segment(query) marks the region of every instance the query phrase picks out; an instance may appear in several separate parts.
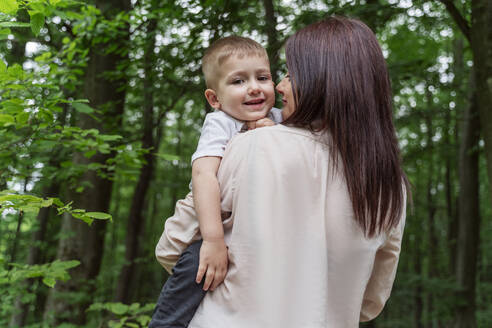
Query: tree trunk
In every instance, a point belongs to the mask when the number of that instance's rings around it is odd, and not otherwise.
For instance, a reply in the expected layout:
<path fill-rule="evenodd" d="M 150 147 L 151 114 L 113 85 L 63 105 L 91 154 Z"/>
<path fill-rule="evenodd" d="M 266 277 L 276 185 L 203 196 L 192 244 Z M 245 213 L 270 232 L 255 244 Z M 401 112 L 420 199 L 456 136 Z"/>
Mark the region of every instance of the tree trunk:
<path fill-rule="evenodd" d="M 9 262 L 15 263 L 14 262 L 16 261 L 17 251 L 18 244 L 21 236 L 21 227 L 23 222 L 24 216 L 24 212 L 19 210 L 18 217 L 16 231 L 16 232 L 13 239 L 11 249 L 10 247 Z M 24 182 L 23 193 L 25 194 L 27 190 L 27 185 L 29 181 L 29 177 L 25 177 Z"/>
<path fill-rule="evenodd" d="M 449 262 L 449 269 L 451 274 L 454 274 L 456 265 L 456 247 L 458 232 L 457 206 L 455 207 L 452 205 L 457 201 L 454 195 L 454 188 L 453 183 L 454 179 L 452 162 L 459 163 L 459 156 L 455 156 L 454 147 L 451 143 L 451 135 L 450 131 L 451 125 L 451 110 L 445 112 L 444 130 L 445 132 L 443 138 L 444 145 L 445 171 L 445 183 L 446 211 L 448 218 L 448 234 Z M 463 55 L 464 41 L 461 37 L 457 37 L 453 43 L 453 70 L 455 77 L 453 81 L 453 86 L 457 94 L 455 101 L 456 105 L 454 111 L 459 108 L 464 108 L 465 104 L 463 100 L 467 98 L 465 93 L 461 86 L 466 77 L 464 69 L 464 60 Z M 456 140 L 460 140 L 458 133 L 459 129 L 456 123 L 455 123 L 454 132 L 454 143 L 457 144 Z M 455 122 L 458 121 L 455 115 Z"/>
<path fill-rule="evenodd" d="M 267 52 L 270 60 L 272 79 L 275 83 L 277 81 L 279 70 L 279 53 L 281 45 L 277 37 L 278 33 L 276 29 L 277 21 L 274 5 L 272 0 L 263 0 L 263 3 L 265 11 L 265 26 L 266 32 L 268 39 Z"/>
<path fill-rule="evenodd" d="M 421 279 L 422 275 L 422 253 L 420 249 L 421 239 L 420 234 L 418 231 L 415 235 L 414 246 L 414 271 L 416 275 L 420 278 L 416 283 L 414 294 L 415 310 L 415 315 L 414 319 L 416 328 L 423 328 L 422 320 L 424 307 L 423 303 L 423 299 L 422 295 L 423 291 Z"/>
<path fill-rule="evenodd" d="M 437 250 L 438 248 L 438 241 L 435 230 L 435 214 L 437 209 L 436 207 L 434 194 L 437 193 L 435 189 L 437 184 L 435 180 L 434 155 L 434 146 L 433 137 L 434 133 L 432 119 L 433 104 L 431 92 L 426 88 L 427 111 L 425 118 L 427 129 L 427 153 L 429 157 L 427 180 L 427 214 L 429 262 L 428 267 L 428 278 L 433 280 L 437 275 L 437 270 L 436 266 L 438 262 Z M 427 294 L 427 327 L 435 327 L 435 319 L 433 315 L 434 310 L 433 305 L 434 297 L 432 289 Z"/>
<path fill-rule="evenodd" d="M 22 66 L 22 65 L 26 59 L 25 54 L 25 50 L 27 41 L 32 38 L 31 31 L 24 28 L 13 28 L 15 31 L 15 38 L 11 42 L 11 49 L 5 55 L 5 59 L 10 66 L 16 63 Z M 20 9 L 16 15 L 16 21 L 24 23 L 29 23 L 30 19 L 28 12 L 24 9 Z"/>
<path fill-rule="evenodd" d="M 92 300 L 90 297 L 82 301 L 72 298 L 62 297 L 69 292 L 82 292 L 92 296 L 94 289 L 93 280 L 98 276 L 103 253 L 104 236 L 107 222 L 95 220 L 92 226 L 65 214 L 62 221 L 62 235 L 71 236 L 60 239 L 58 247 L 57 258 L 61 260 L 79 260 L 82 264 L 70 271 L 72 279 L 64 283 L 58 282 L 48 296 L 44 317 L 46 321 L 54 325 L 66 322 L 77 324 L 84 324 L 86 320 L 86 314 L 85 309 Z M 98 44 L 91 49 L 84 84 L 84 97 L 90 100 L 91 106 L 100 109 L 103 114 L 97 120 L 85 114 L 80 114 L 77 126 L 86 129 L 96 129 L 103 132 L 117 133 L 120 126 L 124 105 L 124 86 L 127 80 L 121 77 L 109 79 L 102 74 L 116 70 L 117 64 L 124 59 L 120 55 L 104 53 L 104 45 Z M 89 186 L 79 193 L 72 189 L 68 191 L 69 199 L 73 200 L 75 208 L 81 208 L 91 211 L 108 212 L 113 181 L 103 178 L 91 170 L 82 175 L 81 180 Z M 130 0 L 96 0 L 96 5 L 107 17 L 115 14 L 119 11 L 130 10 Z M 91 163 L 104 163 L 110 155 L 97 154 L 89 160 L 80 153 L 75 153 L 73 159 L 74 164 L 87 165 Z M 111 45 L 127 40 L 118 35 L 118 39 L 114 38 L 105 44 Z M 128 26 L 126 26 L 123 33 L 128 33 Z"/>
<path fill-rule="evenodd" d="M 41 208 L 37 216 L 37 222 L 39 223 L 39 227 L 34 231 L 31 244 L 28 255 L 27 264 L 30 265 L 40 264 L 41 256 L 40 243 L 44 241 L 51 209 L 49 206 L 45 208 Z M 23 303 L 21 301 L 21 297 L 18 297 L 15 302 L 15 308 L 18 311 L 12 315 L 9 326 L 12 327 L 21 327 L 25 325 L 28 316 L 29 304 Z M 59 186 L 58 183 L 51 183 L 42 193 L 43 197 L 53 197 L 57 195 L 59 190 Z M 31 291 L 35 279 L 28 279 L 25 285 L 26 290 Z"/>
<path fill-rule="evenodd" d="M 485 146 L 484 148 L 486 159 L 489 185 L 492 186 L 492 112 L 489 105 L 492 101 L 492 23 L 492 2 L 489 0 L 471 0 L 471 7 L 472 11 L 471 18 L 471 24 L 467 21 L 454 4 L 452 0 L 440 0 L 446 7 L 450 15 L 469 42 L 471 46 L 473 57 L 473 65 L 475 73 L 473 77 L 476 93 L 476 103 L 477 111 L 480 117 L 480 124 Z M 490 195 L 492 198 L 492 191 Z"/>
<path fill-rule="evenodd" d="M 423 255 L 421 250 L 422 238 L 423 231 L 421 222 L 417 220 L 409 221 L 418 227 L 413 227 L 412 231 L 416 231 L 413 239 L 413 243 L 411 248 L 413 251 L 413 257 L 414 273 L 418 278 L 415 283 L 414 296 L 414 304 L 415 308 L 414 315 L 414 327 L 419 328 L 423 328 L 423 322 L 422 322 L 424 307 L 423 297 L 422 276 L 423 278 L 422 259 Z M 420 185 L 422 179 L 421 170 L 420 166 L 417 166 L 416 179 L 417 183 L 416 190 L 422 190 L 423 186 Z M 417 203 L 419 199 L 415 198 L 415 203 Z M 420 197 L 417 194 L 416 197 Z"/>
<path fill-rule="evenodd" d="M 480 118 L 480 122 L 481 130 L 485 146 L 484 147 L 486 159 L 489 185 L 492 189 L 492 112 L 491 108 L 492 98 L 492 23 L 492 2 L 489 0 L 472 0 L 472 20 L 473 24 L 470 33 L 470 41 L 473 54 L 474 64 L 474 76 L 476 95 L 476 104 Z M 492 202 L 492 191 L 490 193 Z"/>
<path fill-rule="evenodd" d="M 125 262 L 120 274 L 115 295 L 115 301 L 125 303 L 130 303 L 131 294 L 136 268 L 135 261 L 139 253 L 139 240 L 142 229 L 145 225 L 145 216 L 142 215 L 146 202 L 146 196 L 154 170 L 155 162 L 155 156 L 152 154 L 156 151 L 153 137 L 154 129 L 154 112 L 153 69 L 155 62 L 154 57 L 155 35 L 157 24 L 157 18 L 152 18 L 148 20 L 147 29 L 147 43 L 143 60 L 145 76 L 144 83 L 144 101 L 143 128 L 142 147 L 150 151 L 144 155 L 145 163 L 140 170 L 139 178 L 133 195 L 127 227 L 126 241 Z"/>
<path fill-rule="evenodd" d="M 475 286 L 477 267 L 477 258 L 479 242 L 479 226 L 480 222 L 479 215 L 479 191 L 478 162 L 479 154 L 478 150 L 480 122 L 477 111 L 476 100 L 475 96 L 472 97 L 470 106 L 467 107 L 464 117 L 461 139 L 460 150 L 459 177 L 460 184 L 459 203 L 459 226 L 457 247 L 456 270 L 456 279 L 459 289 L 457 296 L 458 304 L 457 304 L 454 327 L 459 328 L 471 328 L 476 327 L 475 308 Z"/>

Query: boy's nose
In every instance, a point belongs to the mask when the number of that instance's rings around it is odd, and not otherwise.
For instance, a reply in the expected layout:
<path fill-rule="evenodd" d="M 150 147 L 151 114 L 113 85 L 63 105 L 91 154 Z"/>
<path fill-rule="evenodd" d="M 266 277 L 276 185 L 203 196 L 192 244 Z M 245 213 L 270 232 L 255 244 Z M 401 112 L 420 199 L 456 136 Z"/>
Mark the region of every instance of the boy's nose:
<path fill-rule="evenodd" d="M 261 90 L 260 89 L 259 85 L 256 81 L 252 81 L 249 85 L 248 92 L 252 94 L 257 93 Z"/>

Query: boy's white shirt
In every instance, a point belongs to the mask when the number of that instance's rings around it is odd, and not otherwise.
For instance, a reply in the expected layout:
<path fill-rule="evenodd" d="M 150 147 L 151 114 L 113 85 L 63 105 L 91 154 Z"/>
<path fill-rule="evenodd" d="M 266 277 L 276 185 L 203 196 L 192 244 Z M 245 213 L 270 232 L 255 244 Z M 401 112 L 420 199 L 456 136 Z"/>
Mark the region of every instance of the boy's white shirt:
<path fill-rule="evenodd" d="M 203 126 L 197 148 L 191 159 L 192 163 L 197 158 L 209 156 L 223 157 L 226 146 L 233 136 L 240 132 L 245 122 L 236 119 L 224 112 L 219 110 L 207 114 Z M 269 118 L 277 124 L 282 122 L 281 110 L 277 108 L 273 107 L 267 116 Z"/>

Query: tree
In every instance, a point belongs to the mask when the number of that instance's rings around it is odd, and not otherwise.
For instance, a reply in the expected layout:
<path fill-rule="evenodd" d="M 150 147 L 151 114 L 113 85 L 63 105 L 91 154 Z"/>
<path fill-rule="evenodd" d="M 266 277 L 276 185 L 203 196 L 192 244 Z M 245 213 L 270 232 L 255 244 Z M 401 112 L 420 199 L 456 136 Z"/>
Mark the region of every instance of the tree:
<path fill-rule="evenodd" d="M 77 125 L 83 129 L 94 129 L 101 132 L 118 131 L 121 121 L 124 105 L 124 87 L 126 83 L 124 76 L 108 77 L 107 73 L 116 70 L 119 63 L 126 57 L 121 53 L 109 50 L 115 43 L 123 46 L 128 38 L 128 27 L 124 20 L 119 22 L 113 30 L 107 21 L 99 17 L 101 30 L 107 34 L 94 36 L 85 75 L 83 95 L 90 101 L 91 105 L 99 110 L 98 116 L 81 113 Z M 86 298 L 79 302 L 72 304 L 66 299 L 62 303 L 59 298 L 63 293 L 77 291 L 83 286 L 88 295 L 94 290 L 93 280 L 98 276 L 102 259 L 102 251 L 106 226 L 106 222 L 96 222 L 90 227 L 80 222 L 74 220 L 68 215 L 64 215 L 62 225 L 62 233 L 71 234 L 72 238 L 62 238 L 59 243 L 57 258 L 62 259 L 79 259 L 82 265 L 74 270 L 72 279 L 65 283 L 57 284 L 54 290 L 49 295 L 45 312 L 45 320 L 52 321 L 58 323 L 66 321 L 81 324 L 86 320 L 86 309 L 91 302 L 90 298 Z M 84 187 L 69 186 L 68 195 L 76 205 L 91 211 L 107 212 L 111 197 L 112 181 L 94 171 L 86 171 L 80 178 L 80 186 Z M 97 0 L 96 5 L 107 19 L 115 19 L 119 13 L 130 10 L 130 1 L 124 0 L 102 1 Z M 87 166 L 91 164 L 105 164 L 112 154 L 90 154 L 74 153 L 73 164 Z M 104 38 L 108 38 L 111 42 L 103 46 Z"/>
<path fill-rule="evenodd" d="M 144 156 L 145 164 L 141 167 L 138 181 L 134 191 L 126 230 L 125 257 L 126 262 L 121 271 L 116 289 L 115 301 L 126 303 L 130 302 L 131 291 L 134 284 L 136 265 L 135 261 L 139 253 L 139 248 L 142 230 L 145 225 L 145 216 L 142 214 L 146 204 L 146 197 L 154 171 L 155 163 L 154 151 L 158 148 L 160 140 L 156 140 L 154 125 L 154 91 L 153 86 L 155 79 L 155 74 L 153 70 L 155 63 L 155 58 L 154 54 L 156 30 L 158 21 L 158 17 L 152 17 L 147 21 L 146 28 L 146 42 L 143 59 L 144 72 L 145 76 L 143 89 L 144 107 L 142 129 L 142 147 L 148 151 Z M 156 1 L 152 1 L 150 10 L 156 9 Z"/>
<path fill-rule="evenodd" d="M 489 185 L 492 185 L 492 112 L 490 109 L 490 104 L 492 100 L 492 84 L 490 81 L 492 74 L 492 36 L 492 26 L 490 22 L 492 19 L 492 2 L 485 0 L 471 0 L 471 23 L 467 21 L 452 0 L 441 0 L 452 18 L 470 44 L 472 50 L 474 62 L 474 68 L 475 74 L 472 76 L 476 90 L 476 102 L 477 109 L 480 119 L 480 126 L 485 144 L 485 153 L 487 160 L 487 166 Z"/>

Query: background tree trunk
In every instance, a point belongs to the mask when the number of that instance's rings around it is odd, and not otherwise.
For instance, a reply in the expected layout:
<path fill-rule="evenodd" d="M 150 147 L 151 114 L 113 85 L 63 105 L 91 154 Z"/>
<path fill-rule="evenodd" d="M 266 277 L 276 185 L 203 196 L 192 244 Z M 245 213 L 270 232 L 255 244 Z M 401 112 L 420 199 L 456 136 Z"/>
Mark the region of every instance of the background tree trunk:
<path fill-rule="evenodd" d="M 492 23 L 492 2 L 488 0 L 472 0 L 471 3 L 472 14 L 471 23 L 467 21 L 454 4 L 452 0 L 440 0 L 446 7 L 450 15 L 469 42 L 472 50 L 474 67 L 475 74 L 472 75 L 476 94 L 475 99 L 477 111 L 480 117 L 480 124 L 485 146 L 484 150 L 486 158 L 489 185 L 492 185 L 492 112 L 489 107 L 492 101 Z"/>
<path fill-rule="evenodd" d="M 458 206 L 453 206 L 457 201 L 455 196 L 453 196 L 454 187 L 452 181 L 455 181 L 455 176 L 452 174 L 453 168 L 451 164 L 452 160 L 459 163 L 459 156 L 454 157 L 452 151 L 454 148 L 450 141 L 451 134 L 449 130 L 451 129 L 451 113 L 449 109 L 445 113 L 445 132 L 444 136 L 445 166 L 445 183 L 446 205 L 446 211 L 448 218 L 448 236 L 449 258 L 449 266 L 450 272 L 454 274 L 456 266 L 456 246 L 458 235 L 458 221 L 457 216 L 458 210 Z M 455 76 L 453 83 L 453 87 L 458 96 L 456 99 L 455 113 L 457 108 L 464 108 L 465 102 L 461 99 L 466 99 L 465 94 L 461 87 L 461 82 L 465 80 L 463 51 L 464 45 L 464 41 L 461 37 L 457 37 L 453 42 L 453 69 Z M 454 128 L 454 140 L 459 140 L 459 129 L 457 125 Z"/>
<path fill-rule="evenodd" d="M 86 314 L 85 310 L 92 300 L 90 296 L 94 292 L 93 281 L 99 273 L 103 252 L 104 235 L 106 230 L 106 222 L 95 220 L 91 226 L 68 215 L 64 215 L 61 229 L 63 238 L 59 242 L 57 258 L 61 260 L 78 260 L 82 263 L 71 271 L 72 279 L 64 283 L 58 282 L 53 290 L 49 293 L 44 316 L 47 321 L 56 324 L 63 322 L 68 322 L 76 324 L 84 324 L 86 320 Z M 90 50 L 84 85 L 84 98 L 90 99 L 90 105 L 98 109 L 103 113 L 97 120 L 86 114 L 81 114 L 78 121 L 78 126 L 84 129 L 92 128 L 103 132 L 117 131 L 120 127 L 124 106 L 125 95 L 124 88 L 126 81 L 124 77 L 110 79 L 100 73 L 115 71 L 116 67 L 125 58 L 113 53 L 105 54 L 103 46 L 97 44 Z M 95 172 L 91 170 L 86 172 L 81 178 L 86 186 L 82 192 L 77 192 L 73 189 L 68 190 L 69 199 L 73 200 L 75 207 L 92 211 L 107 212 L 109 208 L 109 202 L 111 197 L 112 181 L 101 177 Z M 104 15 L 110 18 L 120 11 L 130 10 L 130 0 L 114 0 L 108 1 L 96 0 L 96 5 Z M 75 153 L 73 160 L 74 164 L 105 163 L 110 155 L 97 154 L 89 159 L 80 153 Z M 67 299 L 62 299 L 64 292 L 86 292 L 89 297 L 79 301 L 74 301 Z M 120 38 L 112 38 L 110 44 L 127 40 Z M 125 27 L 127 34 L 129 27 Z"/>
<path fill-rule="evenodd" d="M 428 88 L 426 88 L 427 111 L 425 115 L 425 120 L 427 128 L 427 151 L 428 157 L 427 190 L 427 217 L 428 239 L 428 252 L 429 256 L 428 269 L 428 278 L 432 279 L 436 277 L 438 261 L 437 255 L 438 241 L 435 230 L 435 216 L 437 208 L 436 207 L 434 194 L 437 192 L 436 187 L 437 183 L 434 165 L 434 144 L 433 140 L 434 132 L 432 120 L 433 112 L 433 105 L 432 96 Z M 427 295 L 427 327 L 434 327 L 434 299 L 433 290 L 430 290 Z"/>
<path fill-rule="evenodd" d="M 477 111 L 475 94 L 473 94 L 470 105 L 466 110 L 464 117 L 461 136 L 459 172 L 460 189 L 459 198 L 459 227 L 457 247 L 456 270 L 456 278 L 459 290 L 457 294 L 458 303 L 457 305 L 454 328 L 471 328 L 476 327 L 475 308 L 475 284 L 477 268 L 477 260 L 479 240 L 479 194 L 478 159 L 479 155 L 478 148 L 480 125 L 479 117 Z"/>
<path fill-rule="evenodd" d="M 486 158 L 489 186 L 492 186 L 492 112 L 491 108 L 492 98 L 492 7 L 492 1 L 488 0 L 472 0 L 472 27 L 470 33 L 470 41 L 473 54 L 474 64 L 474 76 L 476 95 L 476 103 L 482 135 L 484 142 L 484 151 Z M 492 191 L 490 194 L 492 203 Z"/>
<path fill-rule="evenodd" d="M 278 33 L 276 29 L 277 21 L 274 4 L 272 0 L 263 0 L 263 4 L 265 11 L 265 28 L 268 39 L 267 52 L 270 60 L 272 79 L 276 84 L 278 80 L 279 66 L 279 53 L 281 45 L 277 37 Z"/>
<path fill-rule="evenodd" d="M 154 93 L 153 89 L 154 77 L 153 68 L 155 64 L 154 48 L 155 46 L 155 32 L 157 25 L 157 18 L 152 18 L 148 20 L 147 29 L 147 44 L 143 60 L 145 76 L 143 94 L 144 92 L 144 103 L 142 147 L 149 150 L 144 156 L 145 164 L 141 167 L 138 181 L 133 194 L 132 202 L 126 230 L 125 257 L 126 262 L 121 271 L 117 285 L 115 297 L 115 301 L 127 303 L 131 300 L 131 292 L 134 280 L 136 266 L 135 261 L 139 253 L 139 239 L 146 219 L 143 213 L 146 203 L 146 197 L 154 170 L 155 164 L 155 158 L 154 154 L 157 150 L 153 136 L 154 132 Z M 156 5 L 154 0 L 153 4 Z"/>

